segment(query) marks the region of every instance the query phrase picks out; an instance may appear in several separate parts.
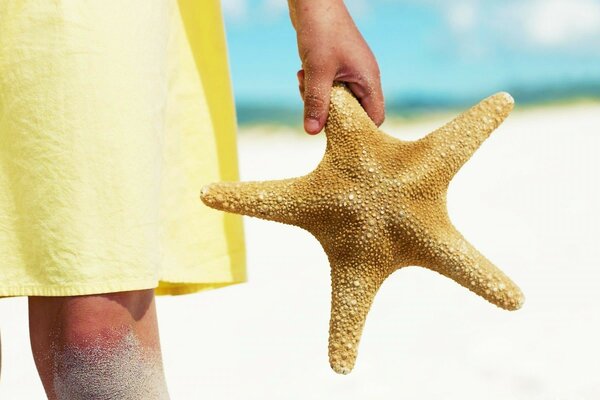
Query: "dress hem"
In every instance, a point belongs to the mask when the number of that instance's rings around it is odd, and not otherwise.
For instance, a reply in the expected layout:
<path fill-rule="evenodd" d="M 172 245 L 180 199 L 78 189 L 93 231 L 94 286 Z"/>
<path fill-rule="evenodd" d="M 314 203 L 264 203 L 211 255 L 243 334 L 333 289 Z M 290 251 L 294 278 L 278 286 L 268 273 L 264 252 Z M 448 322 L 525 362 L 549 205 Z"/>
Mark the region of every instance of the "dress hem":
<path fill-rule="evenodd" d="M 158 283 L 156 279 L 147 279 L 124 282 L 107 283 L 99 284 L 97 283 L 84 285 L 80 284 L 68 285 L 30 285 L 8 286 L 0 287 L 0 297 L 40 296 L 46 296 L 50 297 L 59 296 L 73 296 L 110 293 L 117 292 L 150 289 L 156 287 Z"/>
<path fill-rule="evenodd" d="M 223 263 L 229 265 L 229 275 L 218 277 L 214 280 L 171 276 L 159 279 L 155 277 L 124 282 L 119 280 L 115 282 L 106 282 L 89 284 L 49 285 L 40 284 L 36 285 L 26 285 L 0 286 L 0 298 L 31 296 L 58 297 L 63 296 L 75 296 L 99 294 L 149 289 L 154 289 L 156 296 L 190 294 L 196 292 L 213 289 L 246 282 L 244 251 L 229 253 L 210 261 L 212 265 Z M 220 262 L 215 261 L 225 260 Z"/>

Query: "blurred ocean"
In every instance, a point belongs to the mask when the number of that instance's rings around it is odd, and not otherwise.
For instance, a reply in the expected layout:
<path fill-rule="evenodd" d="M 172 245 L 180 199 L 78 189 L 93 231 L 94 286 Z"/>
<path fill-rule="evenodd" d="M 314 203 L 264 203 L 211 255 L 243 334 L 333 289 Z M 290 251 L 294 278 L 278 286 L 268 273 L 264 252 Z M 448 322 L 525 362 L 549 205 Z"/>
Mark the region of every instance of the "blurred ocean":
<path fill-rule="evenodd" d="M 449 113 L 467 108 L 493 93 L 468 94 L 457 92 L 450 94 L 414 93 L 393 96 L 386 99 L 386 113 L 388 119 L 398 118 L 407 119 L 424 119 L 442 113 Z M 598 82 L 583 82 L 542 86 L 531 86 L 509 87 L 503 89 L 514 96 L 517 108 L 551 105 L 570 104 L 577 102 L 600 102 L 600 81 Z M 236 111 L 239 125 L 242 127 L 250 125 L 281 125 L 293 127 L 301 125 L 303 111 L 301 102 L 266 102 L 259 99 L 254 101 L 246 100 L 240 100 L 236 102 Z"/>
<path fill-rule="evenodd" d="M 378 60 L 388 116 L 412 117 L 462 109 L 498 91 L 507 91 L 512 94 L 518 107 L 542 104 L 600 99 L 600 0 L 455 0 L 345 0 L 346 4 L 358 27 Z M 297 90 L 296 71 L 300 69 L 295 33 L 290 23 L 285 0 L 223 0 L 232 75 L 240 125 L 270 123 L 292 125 L 300 125 L 302 106 Z"/>

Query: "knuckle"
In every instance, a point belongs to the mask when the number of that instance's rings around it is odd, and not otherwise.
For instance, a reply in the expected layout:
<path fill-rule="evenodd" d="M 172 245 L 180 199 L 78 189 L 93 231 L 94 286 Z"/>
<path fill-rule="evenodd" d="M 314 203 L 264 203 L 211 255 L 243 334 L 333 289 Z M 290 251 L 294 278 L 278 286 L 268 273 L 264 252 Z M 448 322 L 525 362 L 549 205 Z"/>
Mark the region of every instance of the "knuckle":
<path fill-rule="evenodd" d="M 311 72 L 318 70 L 320 67 L 321 63 L 313 58 L 306 58 L 305 60 L 304 58 L 302 65 L 304 70 Z"/>
<path fill-rule="evenodd" d="M 334 74 L 336 69 L 336 65 L 332 58 L 330 54 L 325 53 L 321 52 L 312 52 L 302 59 L 302 67 L 305 71 L 306 75 L 305 76 L 309 79 L 317 78 L 321 76 L 332 75 Z"/>
<path fill-rule="evenodd" d="M 327 105 L 326 101 L 318 94 L 314 92 L 306 92 L 304 100 L 306 109 L 314 113 L 318 113 L 324 109 Z M 313 117 L 319 115 L 309 115 Z"/>
<path fill-rule="evenodd" d="M 354 77 L 355 82 L 361 86 L 363 86 L 363 88 L 368 81 L 367 74 L 363 73 L 356 73 Z"/>
<path fill-rule="evenodd" d="M 317 56 L 314 52 L 307 52 L 305 56 L 302 59 L 302 66 L 304 70 L 311 72 L 322 70 L 326 66 L 326 62 L 323 60 L 327 60 L 327 58 L 321 56 Z"/>

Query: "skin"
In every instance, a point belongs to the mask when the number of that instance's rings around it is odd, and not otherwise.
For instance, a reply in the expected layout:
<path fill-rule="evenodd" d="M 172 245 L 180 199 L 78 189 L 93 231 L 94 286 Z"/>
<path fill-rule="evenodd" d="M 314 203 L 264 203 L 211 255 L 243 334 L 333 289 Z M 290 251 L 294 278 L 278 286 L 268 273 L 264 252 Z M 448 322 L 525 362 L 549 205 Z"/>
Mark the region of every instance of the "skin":
<path fill-rule="evenodd" d="M 385 117 L 383 96 L 381 86 L 379 67 L 373 54 L 352 19 L 342 0 L 288 0 L 291 21 L 296 31 L 298 48 L 302 68 L 297 74 L 300 92 L 304 102 L 304 128 L 308 134 L 318 134 L 323 128 L 328 116 L 330 93 L 334 81 L 345 82 L 377 127 L 382 124 Z"/>
<path fill-rule="evenodd" d="M 133 334 L 143 348 L 152 353 L 160 355 L 160 345 L 153 289 L 93 295 L 65 297 L 29 297 L 29 324 L 31 347 L 37 369 L 49 400 L 62 400 L 55 394 L 55 360 L 60 360 L 66 350 L 75 348 L 83 350 L 92 348 L 98 350 L 110 350 L 118 347 L 126 335 Z M 165 384 L 160 381 L 156 384 Z"/>

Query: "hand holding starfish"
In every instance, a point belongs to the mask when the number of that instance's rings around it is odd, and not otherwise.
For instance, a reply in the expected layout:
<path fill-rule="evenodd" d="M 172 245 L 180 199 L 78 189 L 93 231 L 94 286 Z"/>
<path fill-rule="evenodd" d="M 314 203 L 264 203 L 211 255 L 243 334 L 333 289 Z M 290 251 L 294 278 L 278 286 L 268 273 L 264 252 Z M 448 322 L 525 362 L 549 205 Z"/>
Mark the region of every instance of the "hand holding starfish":
<path fill-rule="evenodd" d="M 302 98 L 304 102 L 304 127 L 308 133 L 315 134 L 321 131 L 327 119 L 330 93 L 334 81 L 346 83 L 351 92 L 355 95 L 371 119 L 379 126 L 384 121 L 384 102 L 380 79 L 380 71 L 374 55 L 358 29 L 342 0 L 288 0 L 291 20 L 297 34 L 298 51 L 303 68 L 297 74 Z"/>

